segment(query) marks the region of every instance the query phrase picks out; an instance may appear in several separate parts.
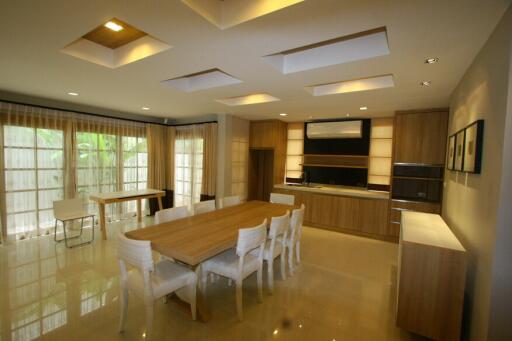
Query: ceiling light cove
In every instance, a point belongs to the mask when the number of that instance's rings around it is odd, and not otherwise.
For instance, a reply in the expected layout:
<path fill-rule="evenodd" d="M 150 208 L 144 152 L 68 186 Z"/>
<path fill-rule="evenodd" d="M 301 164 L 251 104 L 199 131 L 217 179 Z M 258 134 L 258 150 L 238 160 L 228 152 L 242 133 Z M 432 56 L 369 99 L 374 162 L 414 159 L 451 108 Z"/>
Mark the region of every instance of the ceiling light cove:
<path fill-rule="evenodd" d="M 283 116 L 287 116 L 287 113 L 280 113 L 279 115 L 285 117 Z"/>
<path fill-rule="evenodd" d="M 68 92 L 67 94 L 71 96 L 78 96 L 79 94 L 75 92 Z"/>
<path fill-rule="evenodd" d="M 108 21 L 104 26 L 113 31 L 118 32 L 122 30 L 123 30 L 123 26 L 116 23 L 112 21 Z"/>
<path fill-rule="evenodd" d="M 363 106 L 359 108 L 361 111 L 366 111 L 368 108 L 365 106 Z"/>
<path fill-rule="evenodd" d="M 310 70 L 328 66 L 363 60 L 390 54 L 387 37 L 387 32 L 385 27 L 381 27 L 370 30 L 328 40 L 284 51 L 263 57 L 265 60 L 284 74 Z"/>
<path fill-rule="evenodd" d="M 151 110 L 150 109 L 150 108 L 145 106 L 144 105 L 141 109 L 145 111 Z"/>
<path fill-rule="evenodd" d="M 431 81 L 422 81 L 420 84 L 421 86 L 430 87 L 431 85 Z"/>
<path fill-rule="evenodd" d="M 242 83 L 242 81 L 230 75 L 219 69 L 216 68 L 179 77 L 162 81 L 162 83 L 185 92 L 193 92 L 205 89 L 220 87 L 235 84 Z"/>
<path fill-rule="evenodd" d="M 425 63 L 428 64 L 434 64 L 438 62 L 439 62 L 439 58 L 429 58 L 425 60 Z"/>
<path fill-rule="evenodd" d="M 338 94 L 355 92 L 373 90 L 394 87 L 394 82 L 393 75 L 384 75 L 361 79 L 342 81 L 334 83 L 314 85 L 305 87 L 305 90 L 312 94 L 314 96 L 320 96 Z"/>
<path fill-rule="evenodd" d="M 230 106 L 237 106 L 255 104 L 265 103 L 277 101 L 280 101 L 280 99 L 270 95 L 266 93 L 259 93 L 255 94 L 252 94 L 244 96 L 234 97 L 222 99 L 216 99 L 217 102 Z"/>

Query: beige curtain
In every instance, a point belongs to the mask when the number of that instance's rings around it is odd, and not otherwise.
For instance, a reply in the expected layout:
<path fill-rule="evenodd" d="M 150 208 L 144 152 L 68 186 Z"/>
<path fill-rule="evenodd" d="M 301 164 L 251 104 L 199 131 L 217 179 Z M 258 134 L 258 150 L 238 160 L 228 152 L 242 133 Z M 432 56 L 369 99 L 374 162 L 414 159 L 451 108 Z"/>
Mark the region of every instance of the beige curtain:
<path fill-rule="evenodd" d="M 147 170 L 146 132 L 144 123 L 135 122 L 18 104 L 0 102 L 0 202 L 3 236 L 24 238 L 46 234 L 54 226 L 53 209 L 53 201 L 80 196 L 86 198 L 91 193 L 142 188 L 146 188 Z M 111 216 L 132 215 L 135 210 L 135 204 L 125 203 L 121 205 L 110 205 L 107 213 Z M 91 203 L 91 209 L 95 210 L 96 206 Z"/>
<path fill-rule="evenodd" d="M 204 141 L 203 154 L 203 171 L 201 193 L 201 200 L 210 200 L 215 198 L 216 191 L 217 149 L 217 123 L 206 123 L 203 127 L 203 137 Z"/>

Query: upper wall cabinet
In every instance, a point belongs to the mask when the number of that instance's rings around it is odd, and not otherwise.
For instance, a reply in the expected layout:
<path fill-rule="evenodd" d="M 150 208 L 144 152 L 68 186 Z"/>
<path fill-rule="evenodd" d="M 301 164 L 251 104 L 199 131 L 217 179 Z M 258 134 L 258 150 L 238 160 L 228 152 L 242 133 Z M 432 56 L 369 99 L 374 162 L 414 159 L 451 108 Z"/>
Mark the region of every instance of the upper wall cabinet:
<path fill-rule="evenodd" d="M 395 117 L 394 132 L 394 163 L 410 163 L 436 165 L 444 165 L 445 159 L 448 117 L 448 109 L 397 112 Z"/>

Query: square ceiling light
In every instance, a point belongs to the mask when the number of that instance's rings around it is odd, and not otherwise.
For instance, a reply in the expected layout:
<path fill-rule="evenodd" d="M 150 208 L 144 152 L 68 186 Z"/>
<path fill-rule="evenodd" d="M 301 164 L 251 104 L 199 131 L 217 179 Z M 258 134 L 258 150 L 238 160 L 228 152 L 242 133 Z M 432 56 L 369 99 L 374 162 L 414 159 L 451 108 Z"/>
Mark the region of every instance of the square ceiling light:
<path fill-rule="evenodd" d="M 305 87 L 305 90 L 309 92 L 314 96 L 320 96 L 355 92 L 373 90 L 394 87 L 394 82 L 393 75 L 389 74 L 389 75 L 376 76 L 374 77 L 343 81 L 326 84 L 314 85 Z"/>
<path fill-rule="evenodd" d="M 97 64 L 111 68 L 116 68 L 157 54 L 171 48 L 171 46 L 144 32 L 116 18 L 113 18 L 108 21 L 100 25 L 68 45 L 61 50 L 63 53 Z"/>
<path fill-rule="evenodd" d="M 162 81 L 163 84 L 167 85 L 186 92 L 192 92 L 212 88 L 242 83 L 242 81 L 226 73 L 219 69 L 216 68 L 171 79 Z"/>
<path fill-rule="evenodd" d="M 229 28 L 248 21 L 302 2 L 306 0 L 180 0 L 193 10 L 216 26 L 221 29 Z"/>
<path fill-rule="evenodd" d="M 230 106 L 237 106 L 255 104 L 265 103 L 269 102 L 280 101 L 280 99 L 270 95 L 266 93 L 259 93 L 255 94 L 252 94 L 244 96 L 226 98 L 224 99 L 216 99 L 217 102 Z"/>
<path fill-rule="evenodd" d="M 387 32 L 385 27 L 378 28 L 308 45 L 262 57 L 268 62 L 284 74 L 310 70 L 318 68 L 372 58 L 390 54 L 387 37 Z"/>

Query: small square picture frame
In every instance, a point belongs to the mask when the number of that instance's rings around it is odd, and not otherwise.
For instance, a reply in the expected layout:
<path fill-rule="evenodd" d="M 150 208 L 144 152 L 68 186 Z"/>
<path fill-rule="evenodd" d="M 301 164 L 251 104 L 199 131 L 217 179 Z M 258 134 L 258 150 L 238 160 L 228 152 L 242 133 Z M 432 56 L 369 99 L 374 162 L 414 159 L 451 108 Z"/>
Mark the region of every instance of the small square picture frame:
<path fill-rule="evenodd" d="M 454 134 L 448 137 L 448 146 L 447 157 L 446 166 L 448 170 L 454 170 L 455 162 L 455 157 L 456 139 L 456 135 Z"/>
<path fill-rule="evenodd" d="M 484 120 L 478 120 L 467 126 L 464 130 L 465 132 L 464 151 L 463 164 L 462 171 L 469 173 L 480 174 L 481 170 L 483 136 Z"/>
<path fill-rule="evenodd" d="M 461 130 L 455 134 L 455 145 L 454 166 L 454 170 L 458 171 L 462 171 L 463 169 L 464 154 L 465 136 L 465 129 Z"/>

